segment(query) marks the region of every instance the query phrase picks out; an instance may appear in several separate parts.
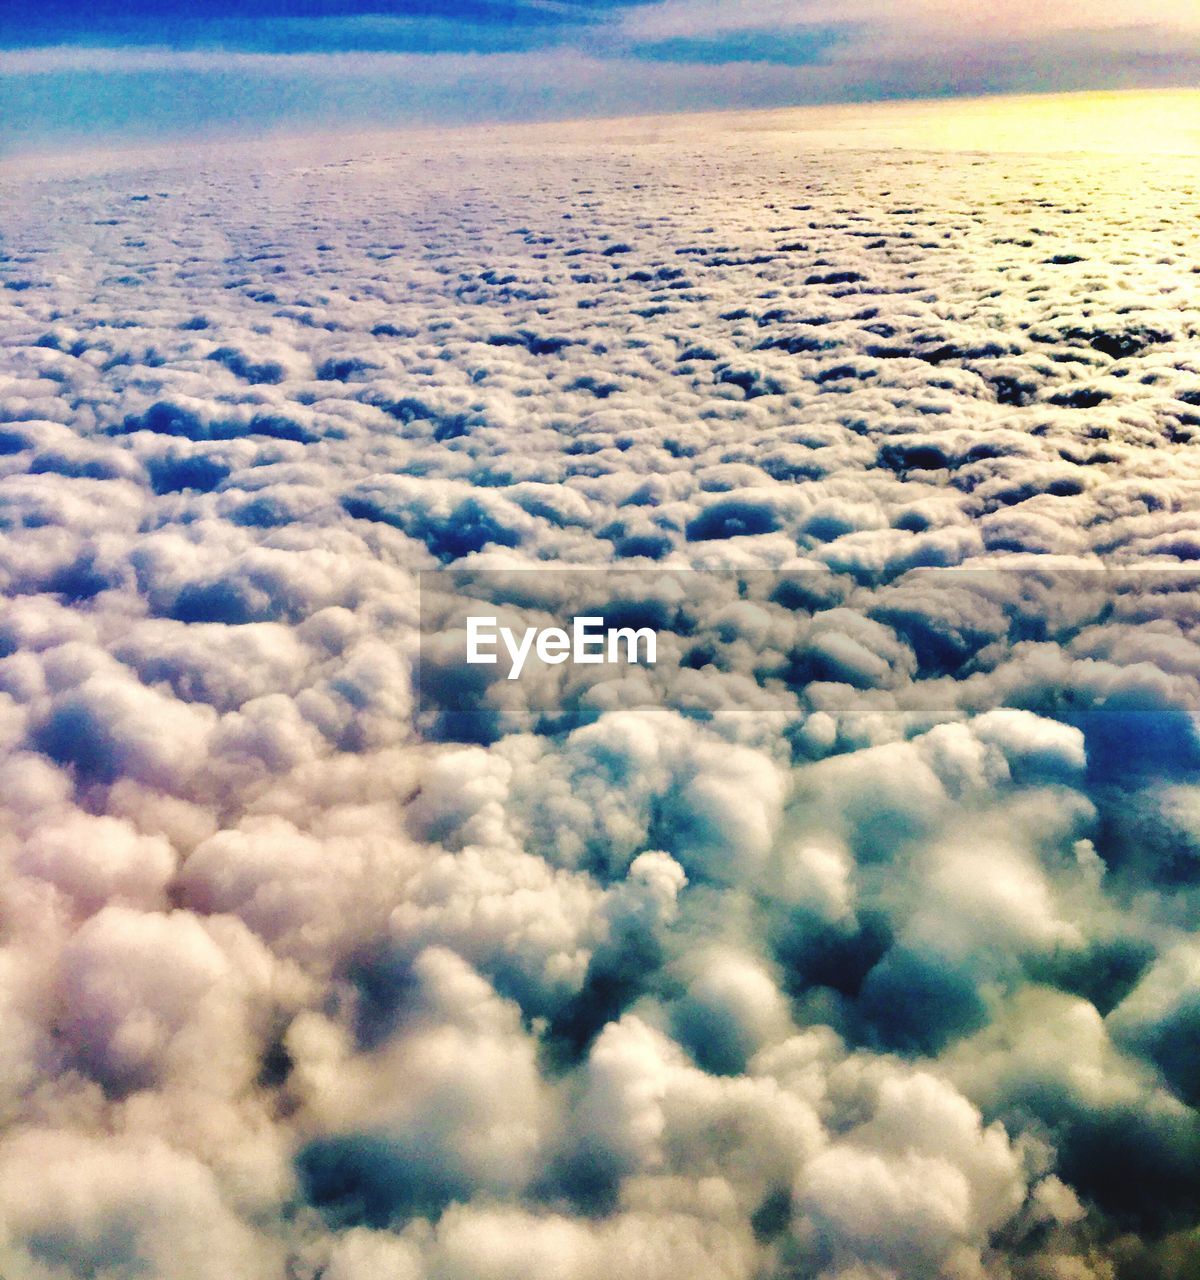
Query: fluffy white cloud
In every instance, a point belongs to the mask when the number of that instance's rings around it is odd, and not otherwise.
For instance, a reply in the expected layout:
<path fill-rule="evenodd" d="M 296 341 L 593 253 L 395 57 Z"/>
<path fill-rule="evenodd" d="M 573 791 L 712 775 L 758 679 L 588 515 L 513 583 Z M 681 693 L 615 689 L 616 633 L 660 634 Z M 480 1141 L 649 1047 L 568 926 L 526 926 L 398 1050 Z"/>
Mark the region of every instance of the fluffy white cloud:
<path fill-rule="evenodd" d="M 1196 913 L 1200 897 L 1200 636 L 1196 621 L 1197 288 L 1186 237 L 1191 161 L 805 149 L 786 117 L 625 125 L 608 140 L 580 130 L 288 144 L 253 168 L 238 149 L 41 173 L 22 190 L 0 264 L 0 581 L 0 1270 L 33 1280 L 217 1277 L 452 1280 L 809 1276 L 840 1280 L 1190 1277 L 1197 1261 Z M 480 602 L 521 626 L 589 608 L 659 630 L 654 669 L 532 668 L 520 682 L 457 663 L 454 633 Z"/>

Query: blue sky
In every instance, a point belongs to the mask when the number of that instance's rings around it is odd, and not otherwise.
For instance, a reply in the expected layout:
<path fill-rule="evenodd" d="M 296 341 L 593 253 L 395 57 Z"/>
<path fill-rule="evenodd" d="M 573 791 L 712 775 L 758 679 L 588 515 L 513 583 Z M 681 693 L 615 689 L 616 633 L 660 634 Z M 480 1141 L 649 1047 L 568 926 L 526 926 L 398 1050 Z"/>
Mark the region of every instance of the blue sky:
<path fill-rule="evenodd" d="M 0 113 L 6 150 L 87 139 L 255 132 L 272 129 L 544 118 L 966 94 L 1200 84 L 1200 7 L 1191 0 L 1158 0 L 1149 16 L 1137 16 L 1123 0 L 1076 0 L 1068 9 L 1045 0 L 273 0 L 88 0 L 0 1 Z"/>

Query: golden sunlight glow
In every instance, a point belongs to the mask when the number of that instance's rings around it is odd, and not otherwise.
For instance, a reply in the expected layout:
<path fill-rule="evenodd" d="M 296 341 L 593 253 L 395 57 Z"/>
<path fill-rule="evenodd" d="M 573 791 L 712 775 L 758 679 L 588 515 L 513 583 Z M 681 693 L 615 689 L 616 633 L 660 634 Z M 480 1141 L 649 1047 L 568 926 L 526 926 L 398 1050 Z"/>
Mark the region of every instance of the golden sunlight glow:
<path fill-rule="evenodd" d="M 850 145 L 894 145 L 941 150 L 1080 152 L 1156 155 L 1200 154 L 1200 90 L 1164 90 L 1152 91 L 1102 92 L 892 103 L 860 107 L 829 108 L 827 124 L 800 125 L 856 138 Z"/>
<path fill-rule="evenodd" d="M 1126 154 L 1136 156 L 1200 155 L 1200 89 L 1118 91 L 841 104 L 747 111 L 730 111 L 517 127 L 512 136 L 590 142 L 599 136 L 628 145 L 693 137 L 698 142 L 740 132 L 785 135 L 788 147 L 881 150 L 897 148 L 942 151 Z"/>

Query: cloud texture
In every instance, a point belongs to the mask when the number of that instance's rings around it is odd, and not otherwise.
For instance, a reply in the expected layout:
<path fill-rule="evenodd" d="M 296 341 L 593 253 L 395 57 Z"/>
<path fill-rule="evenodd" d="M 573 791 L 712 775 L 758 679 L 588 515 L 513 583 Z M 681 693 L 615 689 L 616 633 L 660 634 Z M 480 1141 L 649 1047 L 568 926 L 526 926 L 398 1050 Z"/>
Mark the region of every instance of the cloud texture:
<path fill-rule="evenodd" d="M 9 187 L 0 297 L 0 807 L 0 1270 L 16 1280 L 507 1280 L 758 1280 L 1187 1280 L 1200 1264 L 1197 1031 L 1200 1026 L 1200 677 L 1194 561 L 1200 556 L 1200 375 L 1192 159 L 802 149 L 788 132 L 705 120 L 588 140 L 577 132 L 122 159 Z M 662 629 L 660 666 L 610 679 L 546 667 L 513 684 L 462 670 L 421 630 L 482 591 L 515 618 L 557 617 L 568 598 L 558 564 L 642 572 L 593 574 L 595 603 Z"/>

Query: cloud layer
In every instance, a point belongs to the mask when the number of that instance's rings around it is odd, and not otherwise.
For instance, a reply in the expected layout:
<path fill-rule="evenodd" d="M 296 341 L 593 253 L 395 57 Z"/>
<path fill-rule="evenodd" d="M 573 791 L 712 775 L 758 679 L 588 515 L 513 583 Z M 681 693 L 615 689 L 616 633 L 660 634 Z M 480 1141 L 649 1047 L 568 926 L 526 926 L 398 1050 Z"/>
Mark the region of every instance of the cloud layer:
<path fill-rule="evenodd" d="M 1187 1280 L 1197 1268 L 1200 688 L 1194 562 L 1200 554 L 1200 374 L 1191 159 L 803 149 L 776 121 L 632 126 L 602 142 L 573 131 L 126 159 L 41 175 L 6 197 L 0 378 L 0 863 L 0 1270 L 16 1279 L 595 1280 L 623 1272 L 655 1280 L 809 1276 L 822 1280 Z M 517 618 L 555 617 L 579 585 L 548 569 L 585 566 L 597 604 L 662 628 L 662 662 L 615 680 L 547 667 L 518 682 L 472 680 L 419 632 L 482 592 Z"/>

